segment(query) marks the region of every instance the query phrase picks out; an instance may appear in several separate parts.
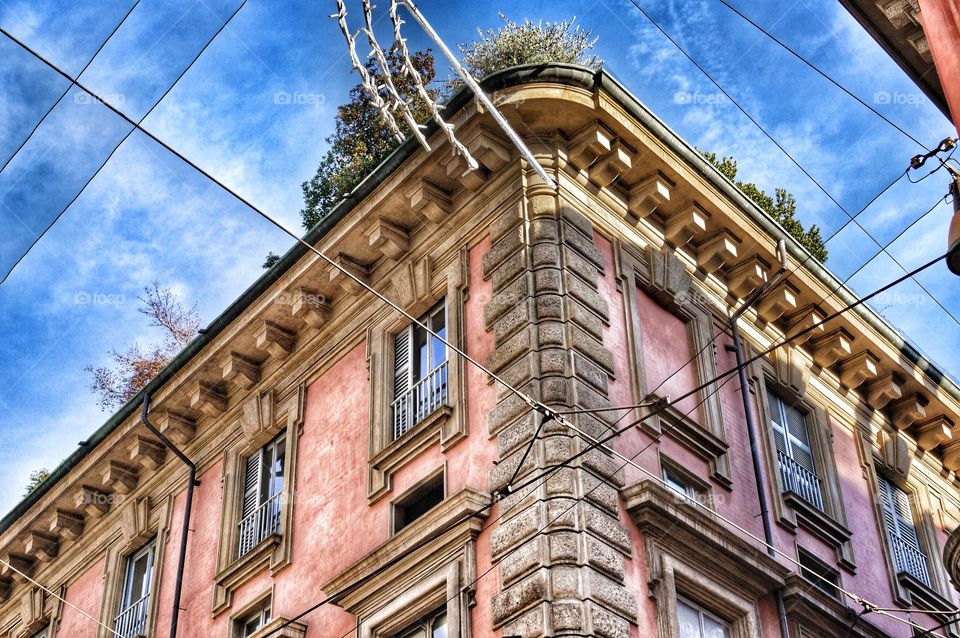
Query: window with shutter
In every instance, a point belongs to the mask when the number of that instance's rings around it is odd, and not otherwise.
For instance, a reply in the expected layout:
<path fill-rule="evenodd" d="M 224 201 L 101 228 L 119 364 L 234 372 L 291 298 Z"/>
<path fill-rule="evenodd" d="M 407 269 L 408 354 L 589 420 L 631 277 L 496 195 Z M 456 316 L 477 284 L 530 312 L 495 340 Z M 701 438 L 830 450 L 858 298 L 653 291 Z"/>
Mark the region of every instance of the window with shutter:
<path fill-rule="evenodd" d="M 281 501 L 284 484 L 284 473 L 286 436 L 282 434 L 275 439 L 248 457 L 245 464 L 242 501 L 238 535 L 238 557 L 244 555 L 269 536 L 280 532 Z"/>
<path fill-rule="evenodd" d="M 818 475 L 810 438 L 806 414 L 795 407 L 773 392 L 767 391 L 771 430 L 777 454 L 781 489 L 793 492 L 818 509 L 824 511 L 821 482 Z"/>
<path fill-rule="evenodd" d="M 923 553 L 914 520 L 910 495 L 892 482 L 882 476 L 878 476 L 878 484 L 883 518 L 897 573 L 907 573 L 926 585 L 931 586 L 926 555 Z"/>
<path fill-rule="evenodd" d="M 141 635 L 146 635 L 154 563 L 155 543 L 151 542 L 127 558 L 120 603 L 120 610 L 114 621 L 114 628 L 116 632 L 125 638 Z"/>
<path fill-rule="evenodd" d="M 392 439 L 396 440 L 438 408 L 446 404 L 448 376 L 446 347 L 442 340 L 446 338 L 446 307 L 442 302 L 418 320 L 427 328 L 414 324 L 394 336 L 394 386 L 392 407 L 393 417 Z"/>

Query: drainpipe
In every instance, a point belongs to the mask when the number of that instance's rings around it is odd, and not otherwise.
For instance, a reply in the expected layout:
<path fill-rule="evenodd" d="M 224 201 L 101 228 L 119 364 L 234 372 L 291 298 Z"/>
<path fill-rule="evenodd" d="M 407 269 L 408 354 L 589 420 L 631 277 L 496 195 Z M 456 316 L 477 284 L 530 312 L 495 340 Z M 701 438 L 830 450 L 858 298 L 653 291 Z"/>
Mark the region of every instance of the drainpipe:
<path fill-rule="evenodd" d="M 169 638 L 176 638 L 178 626 L 186 552 L 193 498 L 194 487 L 201 483 L 196 478 L 196 466 L 182 451 L 149 421 L 148 416 L 150 397 L 149 391 L 144 393 L 140 421 L 170 450 L 188 467 L 188 481 L 182 526 L 171 617 Z"/>
<path fill-rule="evenodd" d="M 738 320 L 745 311 L 759 300 L 762 295 L 779 281 L 786 271 L 788 259 L 785 242 L 781 240 L 778 244 L 777 251 L 780 267 L 773 277 L 752 293 L 732 315 L 729 322 L 738 369 L 740 388 L 750 445 L 753 469 L 758 489 L 758 498 L 765 541 L 768 546 L 768 554 L 772 557 L 777 557 L 773 548 L 774 539 L 765 488 L 764 473 L 760 453 L 758 448 L 759 436 L 752 402 L 749 395 L 748 377 L 744 363 L 745 359 Z M 776 602 L 781 638 L 790 637 L 782 588 L 777 588 L 774 592 Z"/>

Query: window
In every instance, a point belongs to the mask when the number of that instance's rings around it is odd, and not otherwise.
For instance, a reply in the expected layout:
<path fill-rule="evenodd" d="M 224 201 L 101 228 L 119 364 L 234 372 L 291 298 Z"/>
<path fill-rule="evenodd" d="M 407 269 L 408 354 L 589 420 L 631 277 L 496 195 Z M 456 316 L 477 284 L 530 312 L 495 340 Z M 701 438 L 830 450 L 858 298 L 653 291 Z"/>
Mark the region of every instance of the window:
<path fill-rule="evenodd" d="M 243 556 L 271 535 L 280 533 L 281 509 L 284 484 L 285 455 L 286 437 L 282 434 L 246 459 L 244 486 L 238 533 L 238 557 Z"/>
<path fill-rule="evenodd" d="M 130 638 L 147 634 L 147 623 L 150 601 L 155 552 L 155 541 L 150 543 L 127 558 L 121 597 L 120 610 L 114 621 L 114 627 L 116 632 L 125 638 Z"/>
<path fill-rule="evenodd" d="M 447 617 L 446 608 L 437 611 L 396 635 L 396 638 L 447 638 Z"/>
<path fill-rule="evenodd" d="M 448 384 L 448 371 L 446 345 L 439 339 L 417 324 L 413 324 L 394 337 L 394 392 L 391 406 L 393 419 L 392 438 L 396 440 L 440 407 L 447 404 Z M 430 330 L 446 340 L 447 331 L 446 306 L 442 301 L 419 320 Z"/>
<path fill-rule="evenodd" d="M 882 476 L 878 476 L 878 482 L 883 520 L 886 529 L 895 568 L 898 574 L 908 574 L 928 587 L 932 586 L 926 556 L 921 549 L 919 538 L 915 525 L 910 495 L 889 480 Z"/>
<path fill-rule="evenodd" d="M 33 638 L 48 638 L 49 634 L 49 627 L 45 627 L 31 637 Z"/>
<path fill-rule="evenodd" d="M 679 638 L 731 638 L 730 625 L 687 599 L 677 597 L 677 618 L 679 633 Z"/>
<path fill-rule="evenodd" d="M 781 488 L 783 492 L 793 492 L 820 511 L 825 511 L 821 485 L 814 459 L 806 415 L 773 392 L 767 391 L 771 428 L 775 444 Z"/>
<path fill-rule="evenodd" d="M 395 534 L 425 514 L 434 507 L 444 500 L 445 495 L 444 482 L 444 472 L 441 471 L 429 477 L 413 488 L 407 493 L 396 500 L 393 505 L 393 533 Z"/>
<path fill-rule="evenodd" d="M 839 585 L 839 574 L 825 563 L 802 548 L 798 548 L 798 561 L 800 564 L 800 572 L 803 577 L 816 587 L 828 595 L 834 598 L 840 598 L 838 589 Z"/>
<path fill-rule="evenodd" d="M 663 479 L 666 486 L 686 497 L 693 498 L 697 497 L 697 490 L 672 469 L 664 467 L 663 472 Z"/>
<path fill-rule="evenodd" d="M 239 638 L 249 638 L 269 623 L 271 619 L 271 607 L 268 599 L 266 605 L 242 618 L 235 621 L 236 625 L 236 630 L 235 635 Z"/>

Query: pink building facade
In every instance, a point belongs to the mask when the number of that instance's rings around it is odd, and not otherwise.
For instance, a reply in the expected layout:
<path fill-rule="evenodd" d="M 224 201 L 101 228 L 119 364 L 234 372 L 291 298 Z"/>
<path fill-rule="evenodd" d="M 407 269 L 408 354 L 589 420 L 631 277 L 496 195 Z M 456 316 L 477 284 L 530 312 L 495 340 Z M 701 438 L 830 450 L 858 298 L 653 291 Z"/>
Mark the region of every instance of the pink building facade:
<path fill-rule="evenodd" d="M 955 469 L 960 469 L 960 390 L 866 307 L 830 316 L 853 301 L 836 279 L 607 74 L 563 65 L 509 70 L 490 79 L 487 86 L 561 187 L 555 192 L 538 180 L 467 93 L 452 100 L 452 122 L 482 167 L 472 172 L 437 138 L 432 153 L 406 143 L 306 238 L 338 261 L 338 269 L 299 247 L 289 252 L 149 385 L 149 420 L 198 467 L 185 560 L 178 562 L 186 498 L 187 469 L 140 420 L 141 395 L 118 413 L 0 525 L 0 637 L 169 636 L 178 572 L 183 572 L 178 637 L 454 637 L 561 636 L 646 637 L 910 636 L 948 620 L 958 595 L 939 556 L 960 515 Z M 773 275 L 780 239 L 786 239 L 793 271 L 741 318 L 760 468 L 758 484 L 728 326 L 731 309 Z M 347 277 L 347 270 L 422 322 L 421 327 Z M 773 543 L 765 545 L 760 493 L 766 498 Z M 957 623 L 930 635 L 957 635 Z"/>

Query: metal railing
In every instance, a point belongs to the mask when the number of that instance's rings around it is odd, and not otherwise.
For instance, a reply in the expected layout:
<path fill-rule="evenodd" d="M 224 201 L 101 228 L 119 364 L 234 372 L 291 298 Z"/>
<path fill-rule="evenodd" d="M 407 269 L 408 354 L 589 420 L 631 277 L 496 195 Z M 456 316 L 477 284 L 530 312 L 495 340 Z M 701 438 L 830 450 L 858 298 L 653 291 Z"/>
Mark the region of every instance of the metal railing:
<path fill-rule="evenodd" d="M 795 461 L 779 449 L 777 453 L 782 489 L 786 491 L 792 491 L 819 510 L 824 512 L 820 478 L 815 474 Z"/>
<path fill-rule="evenodd" d="M 890 542 L 896 567 L 898 573 L 907 573 L 929 587 L 931 584 L 926 555 L 918 548 L 896 536 L 890 534 Z"/>
<path fill-rule="evenodd" d="M 146 629 L 149 606 L 150 595 L 149 593 L 127 607 L 114 619 L 114 630 L 119 634 L 125 638 L 134 638 L 138 636 L 146 636 Z"/>
<path fill-rule="evenodd" d="M 446 360 L 415 384 L 402 396 L 396 399 L 392 404 L 393 416 L 393 440 L 397 439 L 441 406 L 446 404 L 448 391 L 448 363 Z"/>
<path fill-rule="evenodd" d="M 283 492 L 282 489 L 238 523 L 238 558 L 244 555 L 269 536 L 280 532 L 281 514 L 281 500 Z"/>

